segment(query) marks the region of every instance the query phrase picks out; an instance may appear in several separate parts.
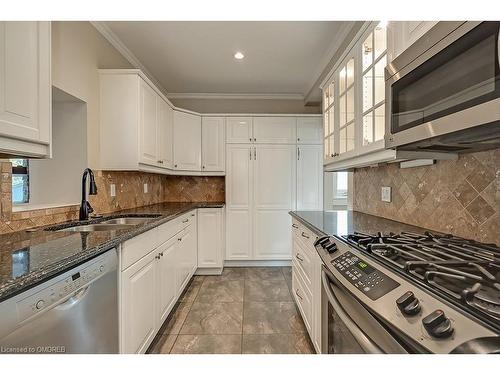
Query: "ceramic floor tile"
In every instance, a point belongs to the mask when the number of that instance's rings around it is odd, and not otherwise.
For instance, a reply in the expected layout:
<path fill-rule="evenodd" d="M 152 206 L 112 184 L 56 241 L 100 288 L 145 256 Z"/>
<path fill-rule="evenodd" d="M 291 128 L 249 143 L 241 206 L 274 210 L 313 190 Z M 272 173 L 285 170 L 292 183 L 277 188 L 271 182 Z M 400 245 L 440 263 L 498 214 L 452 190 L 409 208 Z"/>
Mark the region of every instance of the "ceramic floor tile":
<path fill-rule="evenodd" d="M 160 331 L 160 334 L 178 334 L 188 314 L 191 307 L 192 303 L 181 302 L 177 303 L 167 319 L 168 319 L 166 323 Z"/>
<path fill-rule="evenodd" d="M 177 335 L 158 335 L 152 349 L 150 349 L 149 353 L 154 354 L 166 354 L 170 353 L 175 341 L 176 341 Z"/>
<path fill-rule="evenodd" d="M 204 282 L 200 290 L 196 299 L 196 302 L 216 303 L 235 302 L 243 302 L 244 280 L 234 280 L 232 281 L 218 281 Z"/>
<path fill-rule="evenodd" d="M 242 330 L 243 307 L 243 303 L 239 302 L 234 303 L 210 303 L 194 302 L 185 320 L 180 332 L 182 334 L 241 334 Z"/>
<path fill-rule="evenodd" d="M 179 300 L 181 302 L 193 302 L 196 298 L 201 287 L 204 279 L 193 279 L 182 295 Z"/>
<path fill-rule="evenodd" d="M 171 351 L 172 354 L 241 354 L 241 335 L 179 335 Z"/>
<path fill-rule="evenodd" d="M 221 275 L 213 276 L 206 276 L 205 279 L 205 283 L 207 283 L 217 281 L 224 281 L 243 280 L 246 276 L 247 272 L 247 268 L 241 267 L 225 267 L 222 272 Z"/>
<path fill-rule="evenodd" d="M 281 267 L 250 267 L 247 271 L 247 275 L 246 279 L 251 280 L 284 280 L 283 271 L 282 273 Z"/>
<path fill-rule="evenodd" d="M 307 334 L 256 334 L 252 335 L 243 335 L 242 346 L 242 354 L 309 354 L 314 353 L 312 345 L 307 335 Z"/>
<path fill-rule="evenodd" d="M 292 299 L 289 288 L 285 280 L 246 280 L 244 288 L 244 301 L 264 302 L 268 301 L 273 302 L 290 302 Z"/>
<path fill-rule="evenodd" d="M 306 332 L 306 329 L 294 302 L 244 302 L 243 334 L 260 334 L 283 333 L 299 333 Z"/>

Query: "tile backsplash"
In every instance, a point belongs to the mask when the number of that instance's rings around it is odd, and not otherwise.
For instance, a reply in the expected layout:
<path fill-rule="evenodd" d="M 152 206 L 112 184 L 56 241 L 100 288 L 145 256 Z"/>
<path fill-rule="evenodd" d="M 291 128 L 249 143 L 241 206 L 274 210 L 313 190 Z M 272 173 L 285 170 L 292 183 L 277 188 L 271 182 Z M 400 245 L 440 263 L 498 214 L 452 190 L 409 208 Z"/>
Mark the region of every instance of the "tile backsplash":
<path fill-rule="evenodd" d="M 94 171 L 98 192 L 97 196 L 90 196 L 89 200 L 96 213 L 103 214 L 125 209 L 165 202 L 225 202 L 225 177 L 189 176 L 170 176 L 139 172 Z M 12 212 L 11 179 L 11 164 L 7 162 L 0 162 L 1 173 L 0 186 L 0 234 L 21 230 L 43 225 L 48 225 L 78 219 L 79 205 L 16 212 Z M 110 197 L 110 185 L 115 183 L 116 197 Z M 144 194 L 144 186 L 147 182 L 148 192 Z"/>
<path fill-rule="evenodd" d="M 461 155 L 456 161 L 437 161 L 433 166 L 399 169 L 399 162 L 377 167 L 370 167 L 354 170 L 354 181 L 353 209 L 359 211 L 441 232 L 448 233 L 484 242 L 500 243 L 500 150 Z M 382 186 L 390 186 L 392 190 L 392 201 L 388 203 L 381 201 L 381 190 Z"/>

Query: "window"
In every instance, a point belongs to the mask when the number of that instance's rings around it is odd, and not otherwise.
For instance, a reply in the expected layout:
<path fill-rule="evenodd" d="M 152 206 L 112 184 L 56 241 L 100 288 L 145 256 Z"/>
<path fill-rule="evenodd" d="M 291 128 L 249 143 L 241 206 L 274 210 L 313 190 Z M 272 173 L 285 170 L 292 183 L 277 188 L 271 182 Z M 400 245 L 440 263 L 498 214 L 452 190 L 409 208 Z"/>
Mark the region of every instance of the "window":
<path fill-rule="evenodd" d="M 363 113 L 362 128 L 363 139 L 361 145 L 365 146 L 383 139 L 385 132 L 384 110 L 385 96 L 385 91 L 384 70 L 387 60 L 386 31 L 386 27 L 383 23 L 379 23 L 361 45 L 362 63 L 362 109 Z"/>
<path fill-rule="evenodd" d="M 12 202 L 16 204 L 29 203 L 29 163 L 27 159 L 11 159 L 12 167 Z"/>
<path fill-rule="evenodd" d="M 334 197 L 338 199 L 345 199 L 347 198 L 348 188 L 348 173 L 346 172 L 337 172 L 336 175 L 336 179 L 334 189 Z"/>

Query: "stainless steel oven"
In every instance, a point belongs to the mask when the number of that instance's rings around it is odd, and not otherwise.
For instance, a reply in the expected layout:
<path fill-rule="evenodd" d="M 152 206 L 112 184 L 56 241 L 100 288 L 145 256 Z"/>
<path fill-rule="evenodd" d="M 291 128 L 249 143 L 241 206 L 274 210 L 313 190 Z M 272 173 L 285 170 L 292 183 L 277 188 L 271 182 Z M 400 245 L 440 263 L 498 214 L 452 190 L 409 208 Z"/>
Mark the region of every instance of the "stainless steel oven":
<path fill-rule="evenodd" d="M 432 29 L 395 59 L 386 68 L 386 147 L 414 151 L 432 151 L 465 152 L 485 150 L 500 147 L 500 22 L 438 22 Z"/>
<path fill-rule="evenodd" d="M 323 352 L 331 354 L 357 354 L 364 353 L 371 354 L 394 353 L 412 353 L 418 350 L 410 347 L 397 339 L 395 332 L 391 332 L 390 328 L 386 326 L 350 293 L 324 265 L 322 271 L 323 307 L 323 339 L 324 345 Z"/>

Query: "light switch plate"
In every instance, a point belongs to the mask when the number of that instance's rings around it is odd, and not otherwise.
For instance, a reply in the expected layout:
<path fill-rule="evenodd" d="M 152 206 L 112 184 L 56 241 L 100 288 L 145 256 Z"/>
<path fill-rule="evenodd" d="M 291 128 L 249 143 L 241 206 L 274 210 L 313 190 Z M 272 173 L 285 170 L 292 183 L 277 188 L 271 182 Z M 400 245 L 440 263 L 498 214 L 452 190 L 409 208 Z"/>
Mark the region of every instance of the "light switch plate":
<path fill-rule="evenodd" d="M 381 200 L 384 202 L 391 202 L 391 187 L 382 187 L 381 190 Z"/>
<path fill-rule="evenodd" d="M 144 193 L 148 193 L 148 184 L 146 183 L 144 183 Z"/>
<path fill-rule="evenodd" d="M 115 197 L 116 195 L 116 188 L 115 184 L 110 184 L 110 195 L 111 197 Z"/>

